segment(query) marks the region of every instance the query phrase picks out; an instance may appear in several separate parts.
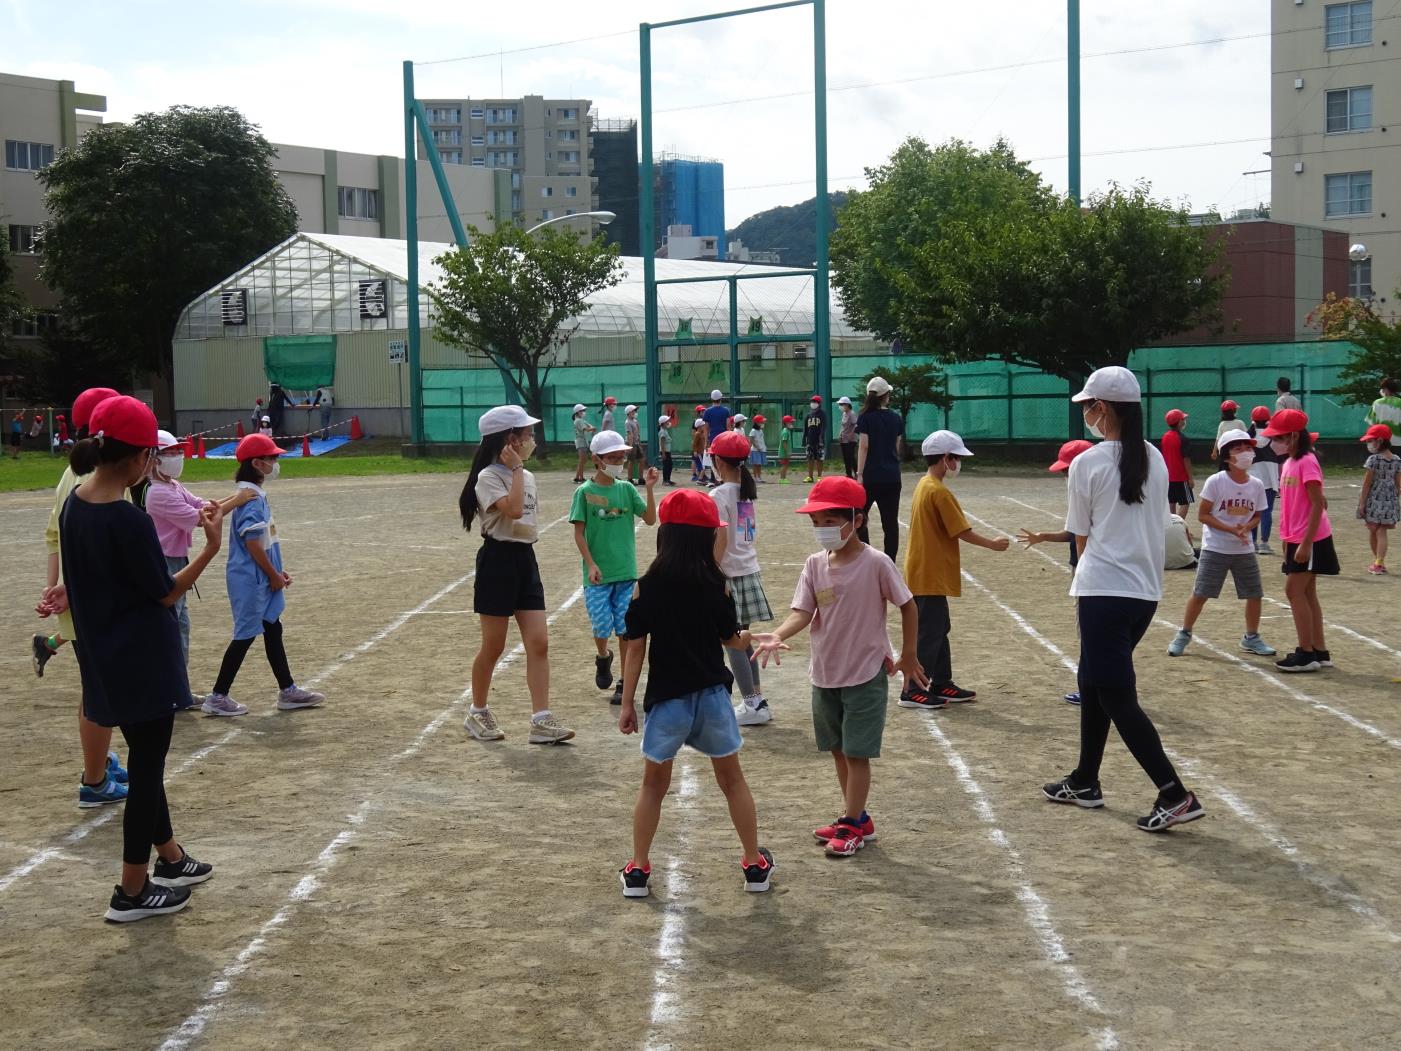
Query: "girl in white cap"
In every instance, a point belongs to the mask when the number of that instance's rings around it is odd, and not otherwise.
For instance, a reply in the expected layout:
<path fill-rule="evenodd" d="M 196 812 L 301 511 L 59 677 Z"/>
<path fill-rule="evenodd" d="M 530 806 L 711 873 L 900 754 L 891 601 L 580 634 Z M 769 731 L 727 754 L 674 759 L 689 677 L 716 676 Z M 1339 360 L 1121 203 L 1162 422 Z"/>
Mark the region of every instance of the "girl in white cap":
<path fill-rule="evenodd" d="M 470 531 L 478 517 L 483 543 L 477 554 L 474 584 L 474 610 L 479 616 L 481 641 L 472 668 L 471 704 L 463 726 L 476 740 L 493 741 L 505 738 L 487 704 L 493 672 L 504 651 L 510 619 L 516 619 L 526 656 L 526 675 L 533 712 L 528 742 L 544 744 L 560 743 L 574 737 L 574 731 L 557 722 L 549 711 L 548 629 L 544 593 L 533 546 L 538 538 L 537 493 L 535 477 L 523 466 L 535 449 L 534 428 L 539 422 L 519 406 L 508 405 L 491 408 L 478 419 L 481 441 L 458 503 L 464 528 Z"/>
<path fill-rule="evenodd" d="M 1042 789 L 1048 800 L 1090 809 L 1104 806 L 1098 775 L 1111 724 L 1159 791 L 1149 814 L 1137 820 L 1139 829 L 1155 833 L 1205 816 L 1196 796 L 1182 785 L 1153 724 L 1138 703 L 1133 652 L 1153 620 L 1162 593 L 1167 467 L 1159 451 L 1144 440 L 1140 386 L 1130 370 L 1114 365 L 1091 373 L 1084 390 L 1071 399 L 1082 406 L 1085 425 L 1101 442 L 1075 459 L 1069 467 L 1067 531 L 1074 535 L 1080 553 L 1070 593 L 1076 600 L 1081 643 L 1078 670 L 1081 724 L 1079 761 L 1074 771 Z"/>
<path fill-rule="evenodd" d="M 636 405 L 630 404 L 625 407 L 625 429 L 624 438 L 629 450 L 628 455 L 628 480 L 633 482 L 634 466 L 636 475 L 636 483 L 641 485 L 646 465 L 646 452 L 641 433 L 639 421 L 637 417 L 638 409 Z"/>
<path fill-rule="evenodd" d="M 673 421 L 670 416 L 663 414 L 658 418 L 658 449 L 661 461 L 663 484 L 670 487 L 675 485 L 671 478 L 673 467 L 672 438 L 670 430 Z"/>
<path fill-rule="evenodd" d="M 573 408 L 572 420 L 573 424 L 574 444 L 577 455 L 577 464 L 573 480 L 576 485 L 581 484 L 585 481 L 584 470 L 590 459 L 589 436 L 596 430 L 585 418 L 586 406 L 581 403 L 576 403 Z"/>

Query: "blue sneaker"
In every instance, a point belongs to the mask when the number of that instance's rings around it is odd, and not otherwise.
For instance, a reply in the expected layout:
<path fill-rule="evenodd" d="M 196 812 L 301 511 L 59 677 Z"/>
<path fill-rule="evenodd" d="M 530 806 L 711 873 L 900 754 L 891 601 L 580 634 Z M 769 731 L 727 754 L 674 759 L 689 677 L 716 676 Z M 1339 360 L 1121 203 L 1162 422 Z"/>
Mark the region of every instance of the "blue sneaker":
<path fill-rule="evenodd" d="M 119 758 L 115 752 L 108 752 L 107 774 L 110 779 L 125 786 L 128 782 L 128 772 L 120 763 Z"/>
<path fill-rule="evenodd" d="M 1274 656 L 1276 652 L 1275 648 L 1264 642 L 1260 634 L 1244 634 L 1238 646 L 1241 650 L 1262 656 Z"/>
<path fill-rule="evenodd" d="M 80 788 L 78 804 L 79 808 L 95 808 L 106 804 L 122 802 L 126 800 L 128 793 L 127 785 L 118 783 L 109 776 L 101 786 L 89 786 L 80 782 Z"/>

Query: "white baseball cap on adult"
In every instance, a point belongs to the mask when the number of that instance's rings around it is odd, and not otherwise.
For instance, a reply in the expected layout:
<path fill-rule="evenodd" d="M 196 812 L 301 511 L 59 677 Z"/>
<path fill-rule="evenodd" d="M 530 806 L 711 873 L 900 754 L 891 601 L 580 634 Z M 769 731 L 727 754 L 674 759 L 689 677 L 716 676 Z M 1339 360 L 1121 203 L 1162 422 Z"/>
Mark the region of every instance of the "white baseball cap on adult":
<path fill-rule="evenodd" d="M 866 389 L 868 393 L 873 393 L 882 396 L 891 392 L 893 386 L 883 377 L 878 375 L 873 377 L 867 382 Z"/>
<path fill-rule="evenodd" d="M 577 414 L 581 412 L 587 411 L 587 407 L 581 403 L 576 403 L 573 407 L 572 413 Z"/>
<path fill-rule="evenodd" d="M 718 402 L 723 400 L 724 396 L 722 391 L 718 389 L 712 389 L 710 396 L 712 401 Z"/>
<path fill-rule="evenodd" d="M 615 431 L 605 430 L 596 433 L 590 441 L 590 450 L 593 454 L 601 457 L 620 451 L 629 451 L 630 449 L 622 435 Z"/>
<path fill-rule="evenodd" d="M 671 417 L 664 414 L 659 417 L 658 422 L 658 426 L 666 425 L 671 423 Z"/>
<path fill-rule="evenodd" d="M 921 453 L 926 456 L 951 454 L 961 456 L 973 456 L 974 454 L 967 448 L 958 434 L 949 430 L 940 429 L 933 432 L 924 439 L 921 445 Z"/>
<path fill-rule="evenodd" d="M 1132 371 L 1122 366 L 1109 366 L 1094 371 L 1088 378 L 1083 390 L 1071 398 L 1072 402 L 1079 403 L 1095 400 L 1123 403 L 1137 403 L 1141 401 L 1141 389 L 1138 381 Z"/>
<path fill-rule="evenodd" d="M 844 396 L 839 398 L 837 402 L 838 405 L 844 405 L 851 408 L 852 402 L 848 396 Z"/>
<path fill-rule="evenodd" d="M 504 405 L 491 408 L 479 418 L 479 432 L 483 437 L 493 434 L 538 424 L 539 420 L 529 415 L 522 407 L 515 405 Z"/>

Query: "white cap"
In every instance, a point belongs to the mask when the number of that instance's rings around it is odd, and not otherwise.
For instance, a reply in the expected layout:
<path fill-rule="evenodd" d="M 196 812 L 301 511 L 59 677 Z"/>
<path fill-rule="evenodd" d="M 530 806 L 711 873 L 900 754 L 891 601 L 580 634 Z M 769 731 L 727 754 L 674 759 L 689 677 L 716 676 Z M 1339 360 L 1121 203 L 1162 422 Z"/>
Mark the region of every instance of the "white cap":
<path fill-rule="evenodd" d="M 745 420 L 749 420 L 747 416 L 741 412 L 737 412 L 733 414 L 733 419 L 742 421 Z"/>
<path fill-rule="evenodd" d="M 1234 442 L 1252 442 L 1254 441 L 1246 431 L 1242 429 L 1232 429 L 1221 434 L 1217 440 L 1217 448 L 1221 449 Z"/>
<path fill-rule="evenodd" d="M 270 416 L 264 414 L 261 418 L 261 423 L 270 423 Z"/>
<path fill-rule="evenodd" d="M 576 403 L 573 408 L 572 413 L 575 414 L 586 411 L 587 407 L 581 403 Z"/>
<path fill-rule="evenodd" d="M 658 422 L 659 426 L 662 425 L 668 425 L 671 421 L 671 417 L 664 414 L 659 417 Z"/>
<path fill-rule="evenodd" d="M 157 435 L 157 448 L 161 450 L 182 445 L 179 439 L 170 432 L 163 430 L 158 430 Z"/>
<path fill-rule="evenodd" d="M 1138 380 L 1130 370 L 1122 366 L 1109 366 L 1097 370 L 1088 377 L 1084 390 L 1073 396 L 1072 401 L 1078 403 L 1096 400 L 1124 403 L 1137 403 L 1141 401 L 1141 390 Z"/>
<path fill-rule="evenodd" d="M 633 404 L 630 404 L 625 407 L 625 414 L 631 414 L 637 412 L 637 406 Z"/>
<path fill-rule="evenodd" d="M 882 396 L 891 392 L 892 388 L 889 382 L 883 376 L 874 376 L 868 382 L 866 388 L 867 392 L 876 394 Z"/>
<path fill-rule="evenodd" d="M 601 457 L 613 453 L 630 449 L 622 435 L 614 431 L 604 430 L 596 433 L 590 441 L 590 449 L 593 454 Z"/>
<path fill-rule="evenodd" d="M 712 401 L 722 401 L 724 396 L 722 391 L 718 389 L 713 389 L 710 396 Z"/>
<path fill-rule="evenodd" d="M 849 407 L 852 405 L 851 399 L 847 396 L 843 396 L 837 400 L 837 404 L 841 405 L 845 405 Z"/>
<path fill-rule="evenodd" d="M 970 456 L 974 455 L 964 444 L 960 436 L 949 430 L 937 430 L 926 436 L 921 445 L 921 451 L 924 456 L 953 454 L 960 456 Z"/>
<path fill-rule="evenodd" d="M 479 418 L 479 432 L 483 437 L 506 431 L 538 424 L 539 420 L 529 415 L 522 407 L 515 405 L 504 405 L 491 408 Z"/>

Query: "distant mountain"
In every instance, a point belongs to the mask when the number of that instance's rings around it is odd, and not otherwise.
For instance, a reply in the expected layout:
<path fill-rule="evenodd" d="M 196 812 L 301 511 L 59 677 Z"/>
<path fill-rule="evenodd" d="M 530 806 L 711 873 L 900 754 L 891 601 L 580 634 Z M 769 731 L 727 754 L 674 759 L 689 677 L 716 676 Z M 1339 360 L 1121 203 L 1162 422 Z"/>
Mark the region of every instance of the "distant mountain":
<path fill-rule="evenodd" d="M 755 214 L 727 232 L 726 241 L 740 240 L 752 251 L 779 251 L 784 264 L 795 266 L 808 266 L 816 260 L 816 197 L 792 206 L 781 206 Z M 835 229 L 837 214 L 846 203 L 847 193 L 833 192 L 829 194 L 831 220 L 830 229 Z"/>

